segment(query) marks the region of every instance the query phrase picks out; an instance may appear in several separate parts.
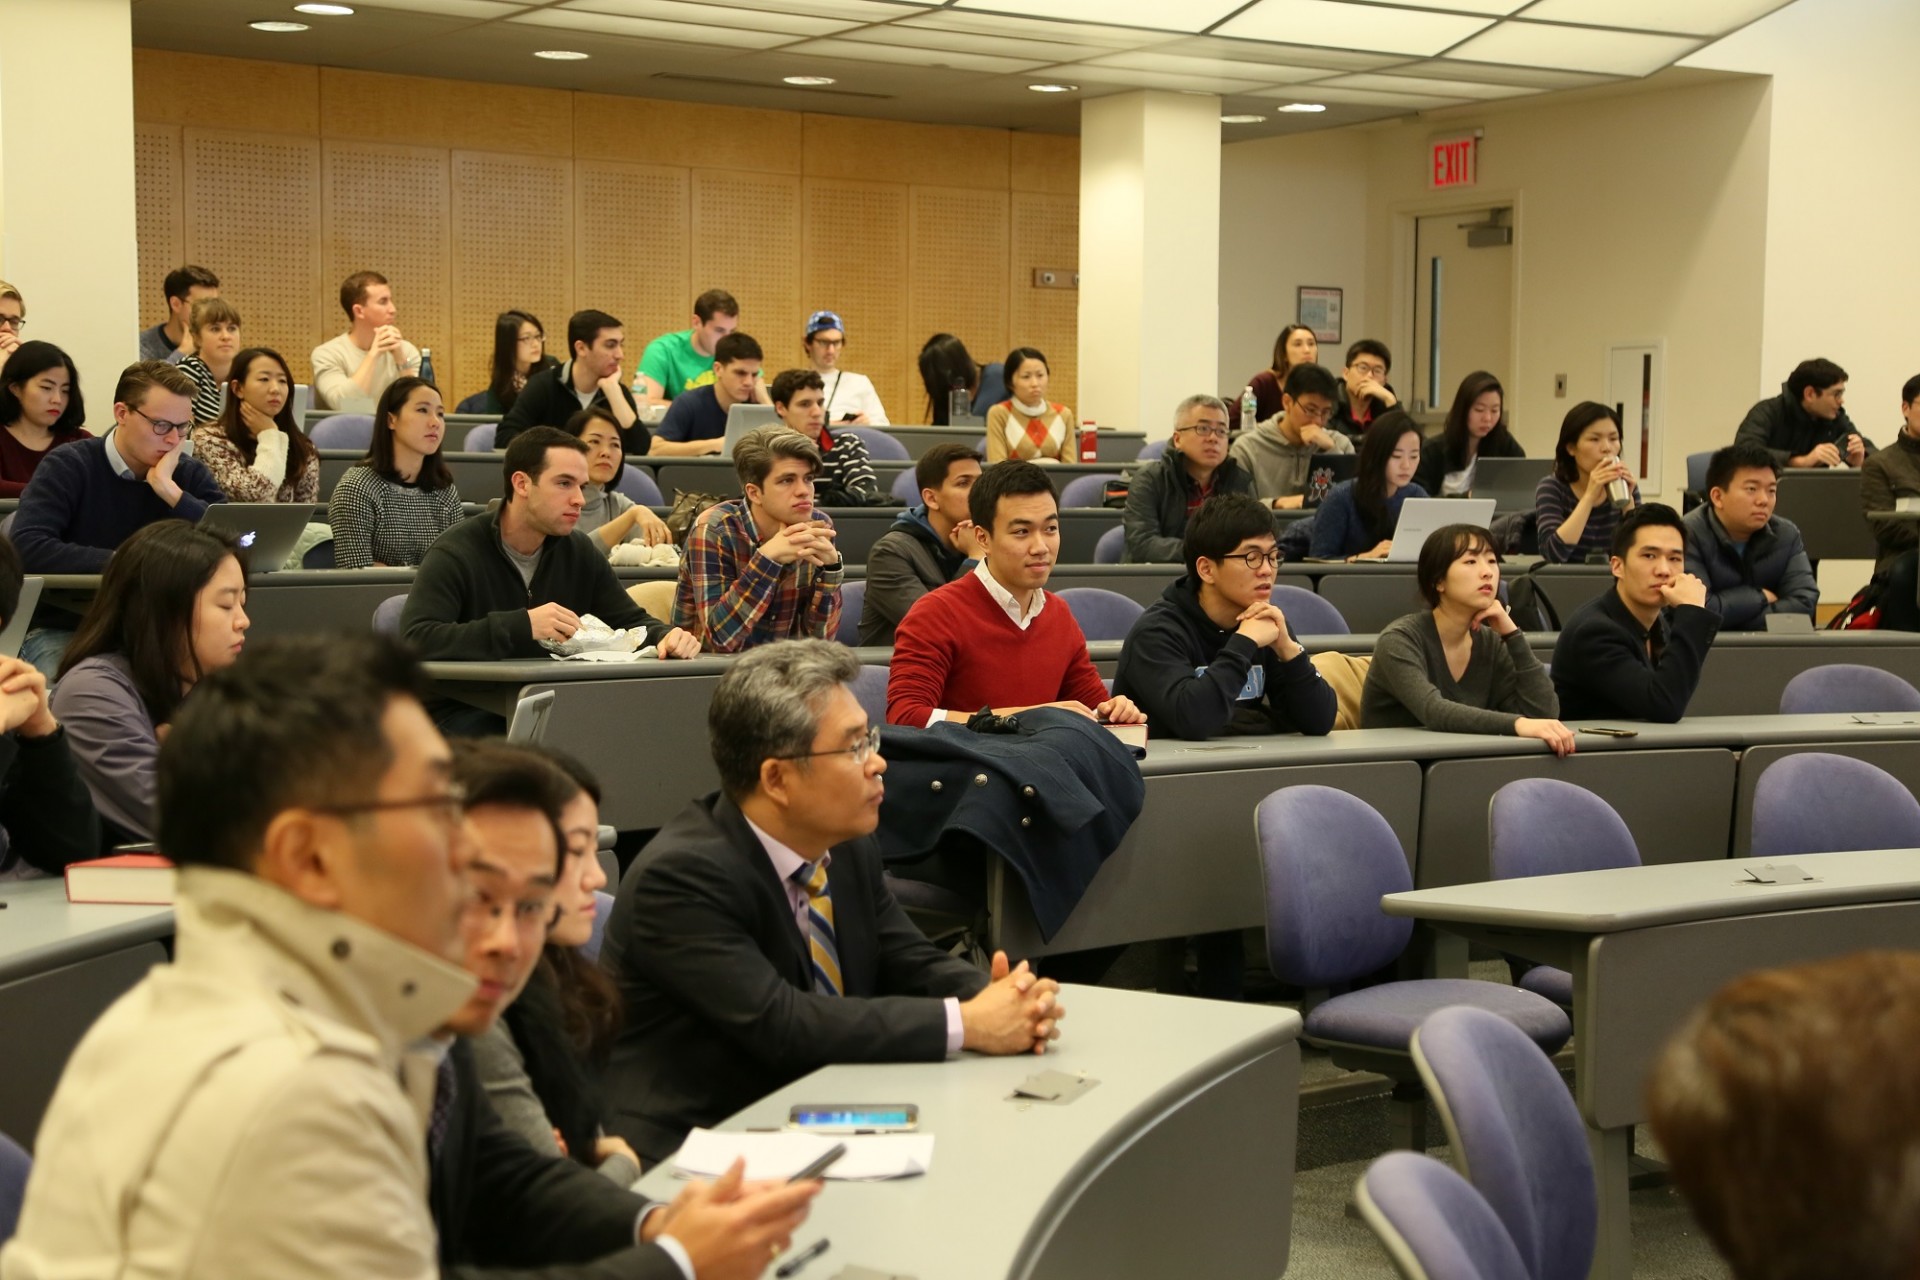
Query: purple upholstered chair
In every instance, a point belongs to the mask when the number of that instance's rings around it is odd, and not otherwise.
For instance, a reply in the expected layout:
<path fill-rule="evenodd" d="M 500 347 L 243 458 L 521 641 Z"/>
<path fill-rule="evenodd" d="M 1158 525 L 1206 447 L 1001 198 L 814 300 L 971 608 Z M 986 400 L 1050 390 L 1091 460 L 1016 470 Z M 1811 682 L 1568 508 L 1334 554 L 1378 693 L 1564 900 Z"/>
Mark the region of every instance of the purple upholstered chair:
<path fill-rule="evenodd" d="M 1169 444 L 1169 439 L 1160 439 L 1144 443 L 1136 457 L 1136 461 L 1143 463 L 1154 461 L 1162 458 Z"/>
<path fill-rule="evenodd" d="M 372 620 L 373 630 L 379 634 L 395 636 L 400 634 L 401 617 L 408 597 L 405 593 L 384 598 L 375 609 Z"/>
<path fill-rule="evenodd" d="M 1786 756 L 1763 770 L 1756 785 L 1753 804 L 1751 854 L 1757 858 L 1856 850 L 1920 847 L 1920 803 L 1897 778 L 1873 765 L 1852 758 L 1828 753 L 1808 752 Z"/>
<path fill-rule="evenodd" d="M 1411 873 L 1399 840 L 1382 816 L 1363 800 L 1329 786 L 1303 785 L 1279 789 L 1260 802 L 1254 814 L 1265 888 L 1267 944 L 1271 970 L 1280 981 L 1314 991 L 1344 988 L 1395 963 L 1407 946 L 1413 927 L 1411 919 L 1386 915 L 1378 905 L 1383 895 L 1412 889 Z M 1377 1072 L 1392 1077 L 1397 1146 L 1424 1149 L 1425 1101 L 1408 1051 L 1414 1032 L 1435 1009 L 1462 1004 L 1483 1008 L 1514 1023 L 1548 1054 L 1558 1050 L 1572 1034 L 1567 1013 L 1542 996 L 1506 985 L 1463 979 L 1425 979 L 1388 982 L 1333 995 L 1305 1006 L 1304 1033 L 1309 1042 L 1327 1049 L 1336 1066 Z"/>
<path fill-rule="evenodd" d="M 890 493 L 893 498 L 909 506 L 916 506 L 921 504 L 921 492 L 915 469 L 909 468 L 898 473 L 891 485 Z"/>
<path fill-rule="evenodd" d="M 1270 602 L 1281 609 L 1295 635 L 1346 635 L 1352 632 L 1336 605 L 1309 589 L 1277 582 L 1270 592 Z"/>
<path fill-rule="evenodd" d="M 1920 711 L 1920 691 L 1904 679 L 1882 669 L 1856 664 L 1829 664 L 1808 669 L 1793 677 L 1783 690 L 1779 708 L 1781 714 L 1859 713 Z"/>
<path fill-rule="evenodd" d="M 309 439 L 316 449 L 329 450 L 365 450 L 370 446 L 373 428 L 373 416 L 364 414 L 336 414 L 314 423 L 308 430 Z"/>
<path fill-rule="evenodd" d="M 1144 611 L 1144 606 L 1122 594 L 1101 588 L 1083 587 L 1066 589 L 1057 593 L 1057 598 L 1069 608 L 1088 641 L 1123 640 L 1133 624 Z"/>
<path fill-rule="evenodd" d="M 476 424 L 468 430 L 463 439 L 462 450 L 466 452 L 487 452 L 494 451 L 499 422 Z"/>
<path fill-rule="evenodd" d="M 874 460 L 911 460 L 911 454 L 905 445 L 885 429 L 874 427 L 849 426 L 833 428 L 836 434 L 849 434 L 857 436 L 865 443 L 870 458 Z"/>
<path fill-rule="evenodd" d="M 1097 508 L 1103 506 L 1106 486 L 1108 482 L 1122 478 L 1119 473 L 1093 473 L 1074 477 L 1060 490 L 1059 505 L 1062 509 L 1073 508 Z"/>
<path fill-rule="evenodd" d="M 615 483 L 615 489 L 638 505 L 652 507 L 665 505 L 663 496 L 652 473 L 645 468 L 631 465 L 622 466 Z"/>
<path fill-rule="evenodd" d="M 841 588 L 841 610 L 838 629 L 833 639 L 845 645 L 856 647 L 859 643 L 858 634 L 866 587 L 864 578 L 844 582 Z"/>
<path fill-rule="evenodd" d="M 1125 547 L 1125 531 L 1123 526 L 1115 526 L 1102 534 L 1096 543 L 1093 558 L 1094 564 L 1117 564 L 1123 562 Z"/>
<path fill-rule="evenodd" d="M 1577 785 L 1553 778 L 1523 778 L 1500 787 L 1489 804 L 1491 873 L 1496 880 L 1641 865 L 1637 845 L 1622 819 L 1604 799 Z M 1567 971 L 1549 966 L 1536 966 L 1519 975 L 1518 985 L 1568 1008 L 1573 1004 L 1572 977 Z"/>
<path fill-rule="evenodd" d="M 888 666 L 865 664 L 850 686 L 856 700 L 868 716 L 870 725 L 885 725 L 889 670 Z"/>
<path fill-rule="evenodd" d="M 28 1179 L 32 1165 L 32 1158 L 18 1143 L 4 1134 L 0 1134 L 0 1244 L 4 1244 L 15 1233 Z"/>
<path fill-rule="evenodd" d="M 1584 1280 L 1592 1261 L 1597 1234 L 1597 1199 L 1585 1128 L 1565 1081 L 1541 1049 L 1506 1020 L 1479 1009 L 1458 1007 L 1440 1010 L 1426 1020 L 1413 1038 L 1412 1053 L 1421 1077 L 1442 1118 L 1457 1168 L 1494 1210 L 1518 1250 L 1532 1280 Z"/>
<path fill-rule="evenodd" d="M 1517 1247 L 1493 1209 L 1475 1188 L 1443 1163 L 1426 1156 L 1405 1151 L 1388 1153 L 1373 1162 L 1356 1184 L 1355 1201 L 1360 1214 L 1382 1244 L 1399 1274 L 1407 1280 L 1531 1280 Z"/>

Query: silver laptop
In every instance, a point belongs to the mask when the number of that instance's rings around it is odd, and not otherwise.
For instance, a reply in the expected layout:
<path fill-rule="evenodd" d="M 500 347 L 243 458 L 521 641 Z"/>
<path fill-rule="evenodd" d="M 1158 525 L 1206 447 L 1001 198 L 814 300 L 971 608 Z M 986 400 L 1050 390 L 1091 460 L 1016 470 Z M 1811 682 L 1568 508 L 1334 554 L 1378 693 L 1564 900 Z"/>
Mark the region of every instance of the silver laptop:
<path fill-rule="evenodd" d="M 1476 460 L 1471 497 L 1493 499 L 1499 511 L 1523 511 L 1535 509 L 1534 495 L 1539 482 L 1552 468 L 1551 458 L 1505 458 L 1483 457 Z"/>
<path fill-rule="evenodd" d="M 247 553 L 251 572 L 272 572 L 282 568 L 295 550 L 317 506 L 304 504 L 258 503 L 220 503 L 209 506 L 200 523 L 204 527 L 221 531 L 237 538 Z"/>
<path fill-rule="evenodd" d="M 740 440 L 751 431 L 780 421 L 778 414 L 772 406 L 753 403 L 736 403 L 729 408 L 723 443 L 722 457 L 730 458 Z"/>
<path fill-rule="evenodd" d="M 1427 538 L 1436 529 L 1453 524 L 1465 524 L 1487 530 L 1495 512 L 1495 501 L 1489 498 L 1444 499 L 1428 498 L 1410 498 L 1403 501 L 1389 551 L 1385 559 L 1387 563 L 1411 563 L 1416 561 Z"/>
<path fill-rule="evenodd" d="M 4 629 L 0 629 L 0 656 L 18 658 L 23 641 L 30 627 L 33 614 L 45 584 L 43 578 L 38 576 L 28 576 L 23 581 L 19 597 L 13 615 L 5 619 Z"/>
<path fill-rule="evenodd" d="M 510 744 L 538 747 L 544 739 L 555 696 L 551 689 L 518 698 L 505 738 Z"/>

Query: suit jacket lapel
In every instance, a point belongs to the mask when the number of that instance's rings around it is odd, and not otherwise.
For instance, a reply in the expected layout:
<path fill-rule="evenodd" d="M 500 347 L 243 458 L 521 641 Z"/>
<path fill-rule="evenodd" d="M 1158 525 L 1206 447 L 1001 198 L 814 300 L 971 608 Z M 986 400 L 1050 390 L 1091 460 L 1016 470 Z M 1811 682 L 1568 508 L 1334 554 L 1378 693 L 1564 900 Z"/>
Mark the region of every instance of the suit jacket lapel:
<path fill-rule="evenodd" d="M 799 930 L 789 897 L 760 841 L 735 803 L 722 792 L 713 812 L 715 822 L 723 834 L 728 850 L 743 860 L 761 910 L 772 914 L 778 922 L 776 926 L 789 951 L 789 979 L 802 990 L 812 990 L 812 961 L 809 943 Z"/>

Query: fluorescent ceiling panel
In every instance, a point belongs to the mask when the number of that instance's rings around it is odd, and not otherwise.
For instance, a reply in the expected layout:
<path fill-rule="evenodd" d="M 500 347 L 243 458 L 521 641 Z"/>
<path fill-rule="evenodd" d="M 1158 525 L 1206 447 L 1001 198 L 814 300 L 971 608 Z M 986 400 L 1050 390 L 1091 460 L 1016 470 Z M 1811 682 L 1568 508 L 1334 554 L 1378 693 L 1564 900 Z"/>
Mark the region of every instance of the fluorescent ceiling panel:
<path fill-rule="evenodd" d="M 1057 65 L 1044 69 L 1044 78 L 1050 81 L 1076 83 L 1086 86 L 1097 84 L 1106 88 L 1146 88 L 1191 93 L 1224 95 L 1242 93 L 1280 82 L 1276 79 L 1256 80 L 1238 80 L 1204 76 L 1190 76 L 1148 71 L 1098 68 L 1085 63 L 1063 66 Z"/>
<path fill-rule="evenodd" d="M 526 7 L 524 3 L 497 3 L 492 0 L 346 0 L 356 8 L 375 8 L 405 10 L 412 13 L 477 18 L 487 20 L 496 19 Z M 302 20 L 299 15 L 289 14 L 291 20 Z"/>
<path fill-rule="evenodd" d="M 1435 55 L 1491 26 L 1493 19 L 1377 5 L 1337 3 L 1333 0 L 1258 0 L 1254 6 L 1221 25 L 1211 34 L 1330 46 L 1338 48 L 1422 56 Z"/>
<path fill-rule="evenodd" d="M 1408 60 L 1404 55 L 1329 49 L 1313 46 L 1204 36 L 1157 45 L 1155 51 L 1161 53 L 1220 58 L 1231 61 L 1272 62 L 1286 67 L 1319 68 L 1326 71 L 1362 71 L 1405 65 Z"/>
<path fill-rule="evenodd" d="M 1530 0 L 1389 0 L 1392 4 L 1406 8 L 1501 16 L 1507 16 L 1527 7 Z M 1359 0 L 1360 3 L 1371 3 L 1375 0 Z"/>
<path fill-rule="evenodd" d="M 1619 82 L 1617 77 L 1578 72 L 1504 66 L 1488 63 L 1464 63 L 1441 59 L 1404 64 L 1393 69 L 1396 75 L 1422 76 L 1442 80 L 1465 80 L 1480 83 L 1497 83 L 1544 90 L 1580 88 Z"/>
<path fill-rule="evenodd" d="M 1406 95 L 1367 90 L 1307 85 L 1259 92 L 1251 95 L 1260 98 L 1299 102 L 1393 107 L 1413 111 L 1463 104 L 1470 100 L 1458 96 Z"/>
<path fill-rule="evenodd" d="M 724 27 L 547 10 L 507 19 L 509 23 L 549 28 L 580 31 L 658 41 L 744 49 L 766 49 L 792 43 L 796 38 L 793 33 L 763 31 L 744 26 Z"/>
<path fill-rule="evenodd" d="M 868 0 L 810 0 L 800 12 L 796 6 L 773 0 L 730 0 L 725 4 L 710 4 L 695 0 L 567 0 L 553 8 L 712 25 L 765 22 L 770 15 L 816 23 L 833 22 L 836 30 L 852 24 L 887 20 L 903 12 L 897 6 L 885 5 Z"/>
<path fill-rule="evenodd" d="M 1344 76 L 1320 82 L 1329 86 L 1374 90 L 1393 93 L 1425 94 L 1483 99 L 1494 99 L 1527 95 L 1539 91 L 1529 87 L 1399 75 L 1392 72 Z"/>
<path fill-rule="evenodd" d="M 1701 46 L 1701 40 L 1691 37 L 1647 34 L 1524 22 L 1507 22 L 1447 52 L 1450 59 L 1566 69 L 1641 77 L 1665 67 Z"/>
<path fill-rule="evenodd" d="M 1016 5 L 1018 15 L 1067 22 L 1081 22 L 1140 27 L 1195 33 L 1205 30 L 1241 7 L 1245 0 L 956 0 L 955 9 L 1005 12 Z"/>
<path fill-rule="evenodd" d="M 835 19 L 784 12 L 770 12 L 705 5 L 682 0 L 626 0 L 618 14 L 608 12 L 608 0 L 591 0 L 585 4 L 575 4 L 545 11 L 554 18 L 624 25 L 582 26 L 578 29 L 644 34 L 644 29 L 625 24 L 648 24 L 666 22 L 790 33 L 796 36 L 832 34 L 859 25 L 858 20 Z"/>
<path fill-rule="evenodd" d="M 1007 57 L 994 57 L 935 49 L 870 43 L 841 39 L 825 39 L 792 46 L 784 52 L 797 57 L 814 56 L 909 65 L 946 67 L 963 70 L 1003 73 L 1023 72 L 1046 63 Z M 784 74 L 801 74 L 802 69 Z"/>
<path fill-rule="evenodd" d="M 941 9 L 935 12 L 902 20 L 892 25 L 902 28 L 964 32 L 1006 37 L 1059 41 L 1116 49 L 1131 49 L 1164 43 L 1168 38 L 1166 34 L 1134 28 L 1057 23 L 1003 14 L 963 12 L 951 9 Z"/>
<path fill-rule="evenodd" d="M 940 33 L 888 24 L 847 33 L 843 38 L 868 43 L 895 45 L 942 53 L 963 53 L 1019 62 L 1024 65 L 1075 62 L 1104 50 L 1082 45 L 964 33 Z"/>
<path fill-rule="evenodd" d="M 1670 0 L 1539 0 L 1525 13 L 1529 19 L 1682 34 L 1692 34 L 1718 38 L 1784 6 L 1791 0 L 1685 0 L 1684 4 Z"/>
<path fill-rule="evenodd" d="M 1109 54 L 1087 60 L 1083 65 L 1195 77 L 1218 77 L 1251 81 L 1262 84 L 1292 83 L 1326 75 L 1325 68 L 1285 66 L 1280 64 L 1176 55 L 1157 51 Z"/>

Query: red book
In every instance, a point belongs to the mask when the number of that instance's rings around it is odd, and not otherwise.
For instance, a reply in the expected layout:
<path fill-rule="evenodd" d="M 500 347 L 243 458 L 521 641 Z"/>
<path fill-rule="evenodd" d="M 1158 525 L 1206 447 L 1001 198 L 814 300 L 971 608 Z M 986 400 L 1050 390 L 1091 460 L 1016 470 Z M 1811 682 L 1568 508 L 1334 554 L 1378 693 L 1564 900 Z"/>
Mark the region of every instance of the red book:
<path fill-rule="evenodd" d="M 174 865 L 162 856 L 149 854 L 128 854 L 69 864 L 65 870 L 66 893 L 70 903 L 121 904 L 171 906 L 174 900 Z"/>

